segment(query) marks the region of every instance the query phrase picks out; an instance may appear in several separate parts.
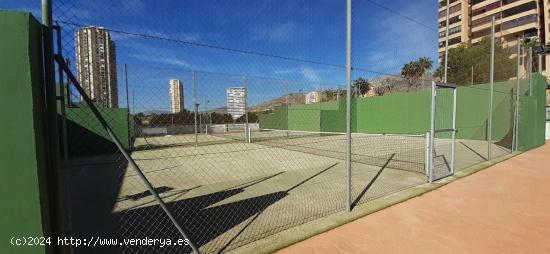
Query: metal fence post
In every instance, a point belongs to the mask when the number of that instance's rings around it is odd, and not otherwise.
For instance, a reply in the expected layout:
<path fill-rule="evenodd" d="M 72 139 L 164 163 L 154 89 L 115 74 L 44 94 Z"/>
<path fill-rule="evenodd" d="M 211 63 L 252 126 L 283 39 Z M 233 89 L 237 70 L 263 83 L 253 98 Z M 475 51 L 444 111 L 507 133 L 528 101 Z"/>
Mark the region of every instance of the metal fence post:
<path fill-rule="evenodd" d="M 520 87 L 520 83 L 521 61 L 520 57 L 521 53 L 521 40 L 518 36 L 517 41 L 517 58 L 516 75 L 517 73 L 515 100 L 514 121 L 513 135 L 512 142 L 512 151 L 517 151 L 518 135 L 519 123 L 518 118 L 519 120 L 519 105 Z"/>
<path fill-rule="evenodd" d="M 455 168 L 456 148 L 456 143 L 455 145 L 457 129 L 456 121 L 457 99 L 457 94 L 458 90 L 455 86 L 455 88 L 453 88 L 453 103 L 452 124 L 452 134 L 451 155 L 451 173 L 454 174 L 455 172 Z"/>
<path fill-rule="evenodd" d="M 433 182 L 434 176 L 434 163 L 435 141 L 435 124 L 436 118 L 435 120 L 436 108 L 436 95 L 437 97 L 436 85 L 435 81 L 432 81 L 431 98 L 430 128 L 430 132 L 429 157 L 428 164 L 429 162 L 429 174 L 428 178 L 429 182 Z"/>
<path fill-rule="evenodd" d="M 245 136 L 245 141 L 246 143 L 250 143 L 249 135 L 250 137 L 249 130 L 250 132 L 249 127 L 248 108 L 248 80 L 247 76 L 244 77 L 245 95 L 245 101 L 244 105 L 245 121 L 245 128 L 244 132 Z"/>
<path fill-rule="evenodd" d="M 426 178 L 429 183 L 430 180 L 430 159 L 431 135 L 430 137 L 431 131 L 427 131 L 429 132 L 426 132 L 425 149 L 425 170 Z"/>
<path fill-rule="evenodd" d="M 129 100 L 129 94 L 128 79 L 127 64 L 124 64 L 125 80 L 125 86 L 126 98 L 127 114 L 127 120 L 128 138 L 128 144 L 132 143 L 131 142 L 130 122 L 131 115 L 130 111 Z"/>
<path fill-rule="evenodd" d="M 352 21 L 352 0 L 347 0 L 346 3 L 347 8 L 346 9 L 346 81 L 347 85 L 346 120 L 346 129 L 347 149 L 346 160 L 347 178 L 346 183 L 347 187 L 346 208 L 347 212 L 351 212 L 352 199 L 351 192 L 352 192 L 351 185 L 351 172 L 352 168 L 351 161 L 352 152 L 351 129 L 352 119 L 351 112 L 352 108 L 351 79 L 351 65 L 352 27 L 351 29 Z"/>
<path fill-rule="evenodd" d="M 528 59 L 529 63 L 527 63 L 527 68 L 528 66 L 527 72 L 527 76 L 529 79 L 529 96 L 533 95 L 532 94 L 532 87 L 531 87 L 533 82 L 531 82 L 531 75 L 533 71 L 533 47 L 529 46 L 528 51 L 527 49 Z"/>
<path fill-rule="evenodd" d="M 446 3 L 446 24 L 445 43 L 445 51 L 444 70 L 444 77 L 443 82 L 446 83 L 447 83 L 448 68 L 448 55 L 449 39 L 448 41 L 449 33 L 449 21 L 450 9 L 449 4 L 450 6 L 450 0 L 447 0 Z"/>
<path fill-rule="evenodd" d="M 538 73 L 542 74 L 542 68 L 543 70 L 542 65 L 543 57 L 542 53 L 540 54 L 538 54 Z"/>
<path fill-rule="evenodd" d="M 52 15 L 52 0 L 42 0 L 41 5 L 43 30 L 42 34 L 43 44 L 44 76 L 45 108 L 48 139 L 48 152 L 48 166 L 49 170 L 47 178 L 51 183 L 49 185 L 52 190 L 49 198 L 52 202 L 51 213 L 51 217 L 53 221 L 53 225 L 50 229 L 53 236 L 62 237 L 67 237 L 72 235 L 71 230 L 71 218 L 68 192 L 67 189 L 67 175 L 64 173 L 65 167 L 61 167 L 60 158 L 59 132 L 57 118 L 57 105 L 55 77 L 54 45 Z M 61 253 L 67 253 L 71 252 L 71 247 L 56 246 L 51 248 Z"/>
<path fill-rule="evenodd" d="M 199 104 L 197 100 L 196 89 L 196 72 L 194 71 L 192 71 L 192 82 L 193 92 L 194 110 L 194 128 L 195 142 L 195 146 L 198 146 L 198 139 L 197 120 L 198 108 Z"/>
<path fill-rule="evenodd" d="M 286 133 L 287 139 L 289 136 L 289 132 L 290 128 L 289 119 L 290 101 L 289 86 L 288 80 L 285 80 L 285 84 L 286 102 Z"/>
<path fill-rule="evenodd" d="M 210 120 L 211 117 L 208 108 L 208 104 L 210 101 L 205 96 L 204 101 L 205 105 L 204 106 L 205 112 L 208 114 L 204 116 L 208 118 L 205 121 L 205 135 L 208 135 L 208 126 L 211 125 Z"/>
<path fill-rule="evenodd" d="M 493 141 L 492 132 L 492 122 L 493 100 L 494 78 L 494 63 L 495 57 L 494 53 L 495 49 L 495 16 L 492 16 L 491 35 L 491 45 L 490 68 L 490 72 L 489 76 L 490 80 L 489 102 L 488 123 L 488 160 L 492 160 L 492 145 Z"/>
<path fill-rule="evenodd" d="M 69 163 L 68 146 L 68 140 L 66 112 L 66 102 L 65 98 L 70 95 L 69 93 L 65 94 L 66 90 L 65 91 L 64 76 L 62 69 L 58 69 L 59 85 L 59 94 L 58 98 L 60 102 L 61 123 L 62 137 L 61 136 L 63 155 L 63 168 Z M 59 26 L 55 26 L 57 33 L 56 39 L 57 49 L 57 54 L 63 55 L 62 54 L 61 29 Z M 64 170 L 64 174 L 66 173 Z"/>

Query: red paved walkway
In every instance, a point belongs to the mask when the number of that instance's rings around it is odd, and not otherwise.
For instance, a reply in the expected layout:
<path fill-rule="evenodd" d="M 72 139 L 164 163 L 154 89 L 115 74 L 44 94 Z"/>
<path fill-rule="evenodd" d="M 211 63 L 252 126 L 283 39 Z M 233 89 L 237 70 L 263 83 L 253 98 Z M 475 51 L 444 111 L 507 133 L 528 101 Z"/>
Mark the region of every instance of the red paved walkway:
<path fill-rule="evenodd" d="M 381 211 L 289 247 L 277 253 L 281 253 L 435 253 L 550 253 L 550 142 L 543 147 L 523 154 L 421 196 Z"/>

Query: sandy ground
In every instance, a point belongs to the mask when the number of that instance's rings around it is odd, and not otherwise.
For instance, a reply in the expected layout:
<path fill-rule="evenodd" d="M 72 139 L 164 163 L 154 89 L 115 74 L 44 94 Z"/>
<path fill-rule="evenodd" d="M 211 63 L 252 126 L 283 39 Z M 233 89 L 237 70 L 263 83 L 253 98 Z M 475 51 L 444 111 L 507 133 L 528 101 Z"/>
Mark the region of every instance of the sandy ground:
<path fill-rule="evenodd" d="M 550 253 L 550 203 L 548 198 L 550 194 L 550 142 L 544 146 L 518 156 L 468 177 L 449 184 L 439 189 L 347 224 L 289 247 L 278 252 L 279 254 L 292 253 L 510 253 Z"/>
<path fill-rule="evenodd" d="M 260 137 L 250 144 L 234 140 L 243 137 L 237 133 L 235 137 L 197 136 L 198 147 L 194 135 L 155 137 L 136 140 L 137 145 L 150 149 L 134 151 L 132 157 L 190 235 L 204 253 L 215 253 L 230 250 L 273 234 L 308 222 L 344 210 L 346 191 L 345 139 L 340 136 L 330 136 L 299 138 L 288 138 L 285 132 L 283 138 L 264 141 Z M 127 238 L 136 238 L 149 236 L 178 237 L 178 233 L 149 193 L 135 171 L 127 166 L 120 155 L 113 158 L 86 158 L 81 164 L 74 160 L 73 193 L 73 206 L 76 232 L 80 235 L 112 235 Z M 352 187 L 352 197 L 354 204 L 362 204 L 393 193 L 426 183 L 425 166 L 425 137 L 373 136 L 356 135 L 353 142 Z M 488 145 L 485 141 L 459 140 L 457 144 L 457 169 L 482 162 Z M 437 173 L 447 173 L 450 159 L 450 142 L 440 139 L 436 143 L 437 157 L 435 161 Z M 506 150 L 494 144 L 495 155 L 506 155 Z M 181 253 L 186 251 L 174 248 L 167 253 Z M 125 252 L 151 251 L 130 249 Z"/>

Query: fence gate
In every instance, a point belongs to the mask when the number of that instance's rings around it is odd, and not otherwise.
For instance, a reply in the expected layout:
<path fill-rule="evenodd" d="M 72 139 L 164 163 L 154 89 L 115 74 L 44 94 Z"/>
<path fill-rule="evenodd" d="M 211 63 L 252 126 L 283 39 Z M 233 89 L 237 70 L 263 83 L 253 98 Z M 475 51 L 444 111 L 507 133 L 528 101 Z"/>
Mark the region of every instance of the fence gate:
<path fill-rule="evenodd" d="M 456 107 L 457 89 L 455 85 L 446 84 L 442 83 L 432 82 L 431 111 L 431 117 L 429 139 L 429 157 L 428 166 L 429 164 L 428 177 L 430 182 L 435 181 L 453 175 L 455 170 L 455 154 L 456 124 Z"/>

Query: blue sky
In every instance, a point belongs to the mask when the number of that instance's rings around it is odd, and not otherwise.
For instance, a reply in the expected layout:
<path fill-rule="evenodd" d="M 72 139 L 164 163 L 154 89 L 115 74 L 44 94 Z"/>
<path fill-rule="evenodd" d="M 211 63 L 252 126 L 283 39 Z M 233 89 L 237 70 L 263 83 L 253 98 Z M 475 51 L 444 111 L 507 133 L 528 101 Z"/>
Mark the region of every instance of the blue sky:
<path fill-rule="evenodd" d="M 345 65 L 345 0 L 241 0 L 237 1 L 191 0 L 154 1 L 138 0 L 54 0 L 54 20 L 86 25 L 103 26 L 110 29 L 196 43 L 200 43 L 339 65 Z M 123 65 L 128 64 L 130 96 L 135 95 L 136 107 L 166 109 L 168 78 L 178 78 L 184 82 L 186 107 L 191 107 L 193 99 L 191 70 L 196 70 L 197 93 L 202 106 L 207 99 L 212 107 L 224 106 L 225 87 L 245 84 L 243 76 L 248 75 L 250 105 L 285 94 L 284 80 L 292 80 L 289 91 L 305 91 L 344 84 L 345 70 L 341 68 L 252 55 L 189 45 L 184 43 L 111 32 L 116 43 L 121 105 L 125 103 Z M 373 0 L 431 27 L 430 29 L 405 19 L 364 0 L 355 0 L 353 8 L 353 66 L 371 71 L 354 71 L 354 77 L 374 78 L 381 73 L 398 74 L 403 64 L 426 55 L 437 62 L 437 0 L 397 0 L 391 1 Z M 40 15 L 40 0 L 0 0 L 0 8 L 30 11 Z M 62 23 L 63 28 L 65 56 L 74 57 L 74 32 L 77 27 Z M 239 74 L 235 76 L 208 74 L 204 72 Z"/>

